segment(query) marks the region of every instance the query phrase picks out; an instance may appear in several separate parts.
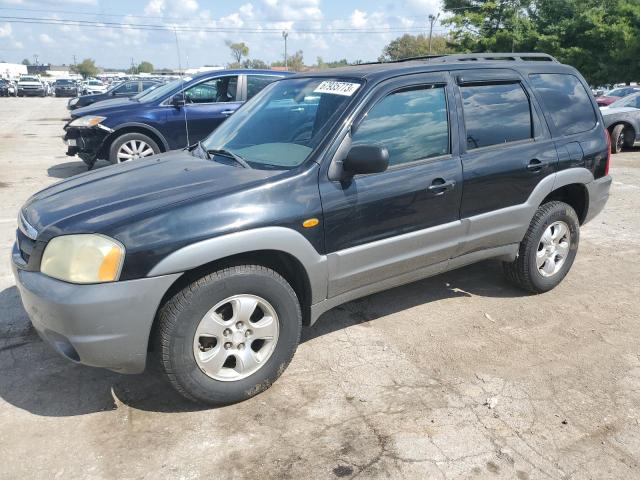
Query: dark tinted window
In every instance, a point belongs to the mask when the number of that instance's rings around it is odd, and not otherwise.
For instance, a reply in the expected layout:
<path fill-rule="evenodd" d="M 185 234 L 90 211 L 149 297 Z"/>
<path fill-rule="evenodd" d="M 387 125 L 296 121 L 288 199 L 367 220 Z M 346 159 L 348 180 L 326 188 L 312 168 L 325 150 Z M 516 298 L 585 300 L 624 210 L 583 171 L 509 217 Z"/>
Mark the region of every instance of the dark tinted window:
<path fill-rule="evenodd" d="M 353 137 L 353 145 L 380 145 L 388 148 L 390 156 L 390 165 L 401 164 L 449 153 L 449 140 L 446 101 L 444 87 L 424 88 L 401 91 L 387 96 L 373 107 L 359 126 Z"/>
<path fill-rule="evenodd" d="M 237 76 L 226 76 L 224 77 L 211 79 L 192 86 L 185 90 L 184 94 L 186 103 L 211 103 L 230 102 L 235 101 L 236 97 L 237 83 Z"/>
<path fill-rule="evenodd" d="M 472 149 L 532 138 L 531 112 L 528 97 L 519 83 L 509 83 L 507 84 L 493 84 L 471 85 L 461 87 L 467 142 L 467 149 Z"/>
<path fill-rule="evenodd" d="M 553 122 L 561 135 L 567 135 L 590 130 L 596 124 L 596 118 L 589 94 L 575 76 L 568 74 L 535 74 L 530 76 L 531 84 L 541 97 L 543 106 L 552 118 Z"/>
<path fill-rule="evenodd" d="M 247 75 L 247 100 L 253 97 L 270 83 L 280 77 L 269 75 Z"/>

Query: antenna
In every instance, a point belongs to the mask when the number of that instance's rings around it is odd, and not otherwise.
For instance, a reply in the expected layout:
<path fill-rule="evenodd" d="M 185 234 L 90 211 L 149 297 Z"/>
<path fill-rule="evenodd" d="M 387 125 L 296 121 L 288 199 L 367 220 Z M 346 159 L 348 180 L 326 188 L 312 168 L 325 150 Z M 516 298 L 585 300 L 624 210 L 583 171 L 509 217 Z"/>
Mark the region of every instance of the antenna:
<path fill-rule="evenodd" d="M 183 104 L 182 108 L 184 115 L 184 121 L 186 133 L 187 145 L 185 146 L 190 146 L 189 132 L 187 116 L 186 101 L 184 89 L 184 78 L 181 63 L 181 58 L 179 41 L 177 31 L 174 26 L 174 31 L 177 51 L 178 63 L 178 67 L 182 84 L 181 92 L 183 99 Z"/>

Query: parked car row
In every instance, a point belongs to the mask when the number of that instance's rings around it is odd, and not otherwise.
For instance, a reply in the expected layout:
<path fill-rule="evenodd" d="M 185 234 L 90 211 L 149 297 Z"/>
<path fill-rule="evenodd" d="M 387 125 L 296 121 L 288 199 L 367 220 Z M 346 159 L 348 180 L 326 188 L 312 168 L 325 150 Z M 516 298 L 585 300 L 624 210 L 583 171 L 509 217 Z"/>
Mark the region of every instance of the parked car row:
<path fill-rule="evenodd" d="M 72 110 L 88 106 L 99 101 L 117 98 L 123 98 L 132 97 L 150 89 L 156 88 L 164 83 L 156 80 L 131 80 L 128 81 L 116 83 L 104 92 L 84 95 L 74 98 L 68 102 L 67 109 Z"/>
<path fill-rule="evenodd" d="M 196 144 L 215 129 L 244 103 L 271 82 L 291 74 L 267 70 L 228 70 L 203 73 L 193 77 L 187 77 L 162 85 L 135 81 L 135 91 L 143 90 L 135 95 L 127 98 L 131 84 L 125 83 L 102 95 L 115 98 L 100 101 L 81 108 L 75 108 L 84 102 L 84 96 L 70 101 L 71 119 L 65 127 L 64 140 L 68 146 L 67 155 L 73 156 L 78 155 L 91 169 L 98 159 L 105 159 L 114 164 Z M 120 98 L 120 88 L 125 90 Z"/>

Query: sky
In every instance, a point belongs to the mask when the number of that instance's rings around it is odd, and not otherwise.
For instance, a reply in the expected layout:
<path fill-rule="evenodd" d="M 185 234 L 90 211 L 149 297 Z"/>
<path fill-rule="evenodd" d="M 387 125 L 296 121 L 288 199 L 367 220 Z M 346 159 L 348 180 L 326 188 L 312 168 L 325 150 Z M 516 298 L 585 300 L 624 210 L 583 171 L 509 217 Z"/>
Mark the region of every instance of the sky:
<path fill-rule="evenodd" d="M 245 42 L 249 47 L 249 57 L 271 62 L 282 59 L 284 50 L 283 29 L 288 31 L 287 47 L 289 54 L 302 49 L 306 65 L 314 64 L 319 56 L 328 61 L 345 58 L 349 61 L 375 61 L 388 42 L 404 33 L 428 33 L 428 15 L 439 13 L 440 0 L 225 0 L 0 0 L 0 61 L 20 63 L 26 57 L 33 63 L 36 54 L 40 63 L 69 64 L 90 57 L 103 67 L 126 68 L 143 60 L 149 61 L 157 68 L 195 67 L 205 65 L 224 65 L 232 61 L 226 42 Z M 441 33 L 444 29 L 436 22 L 433 33 Z"/>

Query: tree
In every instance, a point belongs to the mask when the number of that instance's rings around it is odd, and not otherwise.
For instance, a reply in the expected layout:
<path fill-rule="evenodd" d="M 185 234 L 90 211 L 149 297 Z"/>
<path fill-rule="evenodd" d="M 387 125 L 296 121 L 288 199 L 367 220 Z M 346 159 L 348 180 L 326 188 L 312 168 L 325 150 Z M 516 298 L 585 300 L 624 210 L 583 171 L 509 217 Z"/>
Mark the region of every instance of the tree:
<path fill-rule="evenodd" d="M 72 66 L 72 71 L 79 74 L 83 76 L 83 78 L 92 77 L 98 74 L 99 70 L 95 63 L 94 59 L 87 58 L 80 63 L 76 65 Z"/>
<path fill-rule="evenodd" d="M 632 81 L 640 78 L 640 64 L 637 59 L 640 48 L 640 11 L 637 0 L 444 0 L 443 7 L 452 14 L 442 22 L 452 27 L 452 38 L 458 50 L 476 52 L 544 52 L 555 56 L 562 62 L 577 67 L 592 85 L 598 85 Z"/>
<path fill-rule="evenodd" d="M 30 66 L 31 64 L 30 60 L 27 58 L 26 58 L 22 60 L 21 64 L 23 65 Z"/>
<path fill-rule="evenodd" d="M 246 59 L 242 64 L 243 68 L 260 69 L 268 69 L 269 65 L 263 61 L 259 59 Z"/>
<path fill-rule="evenodd" d="M 322 70 L 331 68 L 335 68 L 343 66 L 346 66 L 350 63 L 345 59 L 337 60 L 338 61 L 325 62 L 322 57 L 318 56 L 317 59 L 316 66 L 315 66 L 318 70 Z"/>
<path fill-rule="evenodd" d="M 233 43 L 227 40 L 226 44 L 230 49 L 232 58 L 234 59 L 234 63 L 241 64 L 242 58 L 249 56 L 249 47 L 243 42 Z"/>
<path fill-rule="evenodd" d="M 155 70 L 153 64 L 147 61 L 142 61 L 137 67 L 137 72 L 140 73 L 151 73 Z"/>
<path fill-rule="evenodd" d="M 293 71 L 301 71 L 304 69 L 303 50 L 299 50 L 293 55 L 289 56 L 287 64 L 288 68 Z"/>
<path fill-rule="evenodd" d="M 429 40 L 428 36 L 422 34 L 417 36 L 406 34 L 401 37 L 395 39 L 385 46 L 382 54 L 379 58 L 380 61 L 390 61 L 419 56 L 425 56 L 429 54 Z M 431 50 L 433 54 L 451 53 L 453 50 L 447 38 L 442 36 L 433 36 L 432 41 L 432 46 Z"/>

